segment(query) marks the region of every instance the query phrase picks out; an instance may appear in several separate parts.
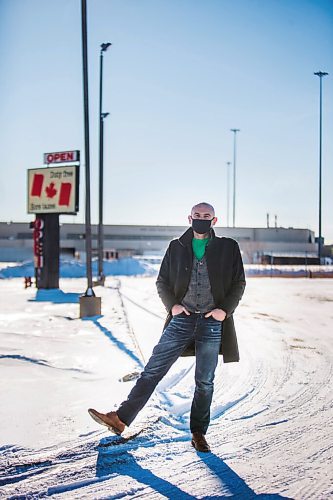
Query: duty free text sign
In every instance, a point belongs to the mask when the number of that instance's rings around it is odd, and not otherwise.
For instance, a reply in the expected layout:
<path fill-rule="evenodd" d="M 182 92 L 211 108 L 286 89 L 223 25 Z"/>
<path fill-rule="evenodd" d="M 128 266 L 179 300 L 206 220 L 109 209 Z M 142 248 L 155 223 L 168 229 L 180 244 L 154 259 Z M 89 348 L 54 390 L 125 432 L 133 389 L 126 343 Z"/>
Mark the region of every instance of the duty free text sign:
<path fill-rule="evenodd" d="M 66 165 L 68 166 L 53 167 L 34 169 L 28 170 L 28 207 L 27 212 L 36 214 L 41 213 L 61 213 L 74 214 L 78 212 L 79 184 L 79 166 Z"/>

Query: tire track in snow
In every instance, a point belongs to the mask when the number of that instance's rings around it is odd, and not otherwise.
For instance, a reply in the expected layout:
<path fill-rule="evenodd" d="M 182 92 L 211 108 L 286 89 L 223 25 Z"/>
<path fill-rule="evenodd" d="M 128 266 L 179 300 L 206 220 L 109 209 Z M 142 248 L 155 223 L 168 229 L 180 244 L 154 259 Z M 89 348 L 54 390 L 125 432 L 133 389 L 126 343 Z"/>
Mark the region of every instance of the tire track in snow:
<path fill-rule="evenodd" d="M 123 295 L 120 290 L 121 286 L 121 281 L 118 279 L 116 282 L 116 288 L 120 301 L 121 305 L 128 331 L 129 335 L 131 338 L 134 344 L 135 349 L 137 353 L 142 360 L 145 365 L 146 361 L 146 360 L 144 355 L 141 349 L 130 323 L 125 305 L 123 299 Z"/>

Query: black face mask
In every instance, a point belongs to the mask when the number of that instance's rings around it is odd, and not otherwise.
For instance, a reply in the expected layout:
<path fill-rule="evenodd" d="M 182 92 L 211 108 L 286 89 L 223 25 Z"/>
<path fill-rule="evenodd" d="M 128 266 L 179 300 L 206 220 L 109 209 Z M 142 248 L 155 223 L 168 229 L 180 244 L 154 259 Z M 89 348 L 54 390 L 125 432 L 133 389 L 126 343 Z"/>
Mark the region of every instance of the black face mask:
<path fill-rule="evenodd" d="M 211 227 L 211 224 L 213 219 L 210 220 L 206 219 L 192 219 L 192 228 L 195 232 L 199 234 L 203 234 L 208 233 Z"/>

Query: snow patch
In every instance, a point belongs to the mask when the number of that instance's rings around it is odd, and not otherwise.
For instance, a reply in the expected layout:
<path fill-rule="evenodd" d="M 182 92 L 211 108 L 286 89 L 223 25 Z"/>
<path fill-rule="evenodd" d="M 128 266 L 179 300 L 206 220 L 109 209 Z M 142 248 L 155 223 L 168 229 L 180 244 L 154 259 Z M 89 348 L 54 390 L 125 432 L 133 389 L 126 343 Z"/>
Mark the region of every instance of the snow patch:
<path fill-rule="evenodd" d="M 103 266 L 105 276 L 131 276 L 148 274 L 147 275 L 155 274 L 156 271 L 152 265 L 146 260 L 141 260 L 137 258 L 122 258 L 122 259 L 111 261 L 104 261 Z M 33 261 L 27 261 L 20 264 L 7 266 L 0 270 L 0 279 L 11 278 L 17 278 L 29 276 L 33 277 L 35 273 Z M 60 259 L 60 278 L 78 278 L 86 276 L 86 266 L 84 263 L 74 260 L 70 260 Z M 97 275 L 97 269 L 98 265 L 97 260 L 94 259 L 92 263 L 92 270 L 94 275 Z"/>

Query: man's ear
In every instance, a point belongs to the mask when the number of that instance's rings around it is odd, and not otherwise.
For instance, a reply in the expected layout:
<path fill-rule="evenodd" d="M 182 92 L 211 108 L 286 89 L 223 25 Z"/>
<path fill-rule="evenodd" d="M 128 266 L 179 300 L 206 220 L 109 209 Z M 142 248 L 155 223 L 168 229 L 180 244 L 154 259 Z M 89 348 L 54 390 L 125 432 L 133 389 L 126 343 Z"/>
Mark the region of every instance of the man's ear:
<path fill-rule="evenodd" d="M 192 219 L 191 215 L 188 215 L 188 219 L 190 226 L 192 223 Z"/>
<path fill-rule="evenodd" d="M 216 218 L 218 217 L 214 217 L 212 221 L 212 225 L 213 227 L 216 223 L 218 219 Z"/>

